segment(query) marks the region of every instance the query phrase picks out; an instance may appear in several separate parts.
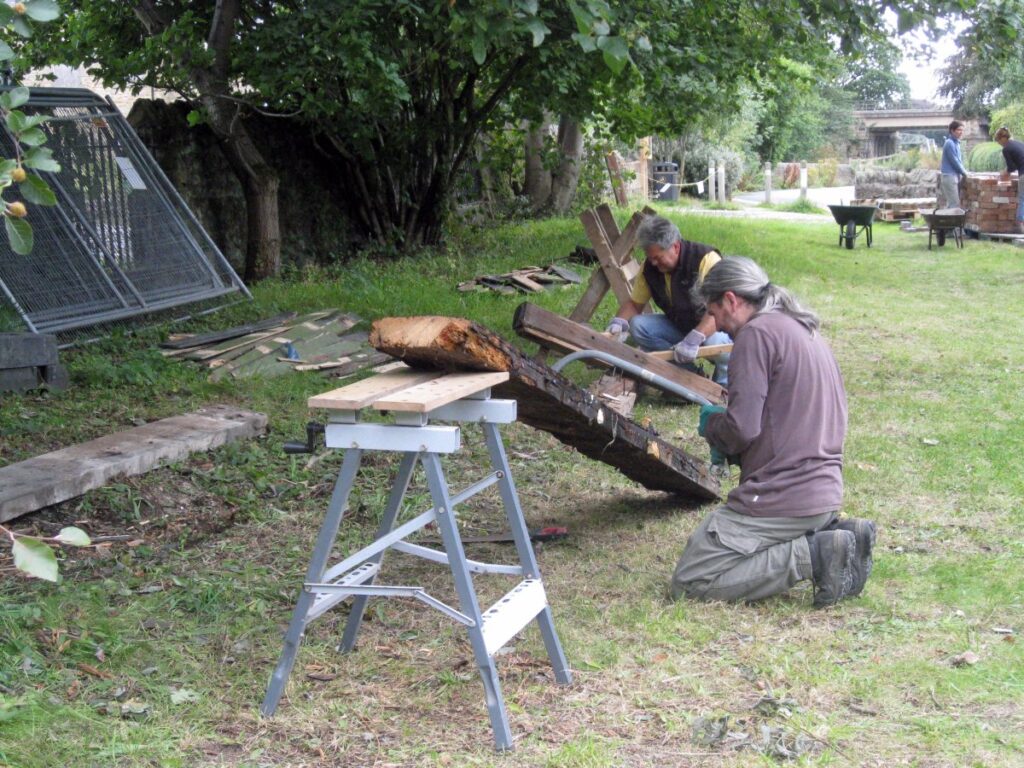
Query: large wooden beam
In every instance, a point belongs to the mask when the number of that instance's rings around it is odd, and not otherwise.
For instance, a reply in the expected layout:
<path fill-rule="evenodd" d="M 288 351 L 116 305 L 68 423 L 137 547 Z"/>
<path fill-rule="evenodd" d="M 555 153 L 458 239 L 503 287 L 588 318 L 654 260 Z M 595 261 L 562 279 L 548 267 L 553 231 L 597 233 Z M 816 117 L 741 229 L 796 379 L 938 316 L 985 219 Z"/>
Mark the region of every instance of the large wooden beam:
<path fill-rule="evenodd" d="M 373 322 L 369 341 L 374 347 L 417 367 L 454 371 L 476 370 L 509 372 L 509 381 L 493 388 L 493 396 L 516 399 L 519 421 L 547 432 L 591 458 L 612 465 L 631 479 L 647 488 L 675 493 L 701 500 L 718 498 L 719 483 L 706 462 L 659 438 L 655 432 L 615 413 L 594 396 L 560 374 L 530 358 L 495 333 L 466 319 L 430 316 L 384 318 Z"/>
<path fill-rule="evenodd" d="M 633 347 L 628 346 L 590 328 L 529 303 L 523 303 L 516 309 L 512 325 L 518 334 L 550 348 L 571 352 L 588 349 L 601 351 L 637 365 L 651 373 L 678 384 L 716 404 L 725 402 L 725 391 L 721 386 L 708 379 Z M 642 379 L 656 387 L 657 382 Z"/>

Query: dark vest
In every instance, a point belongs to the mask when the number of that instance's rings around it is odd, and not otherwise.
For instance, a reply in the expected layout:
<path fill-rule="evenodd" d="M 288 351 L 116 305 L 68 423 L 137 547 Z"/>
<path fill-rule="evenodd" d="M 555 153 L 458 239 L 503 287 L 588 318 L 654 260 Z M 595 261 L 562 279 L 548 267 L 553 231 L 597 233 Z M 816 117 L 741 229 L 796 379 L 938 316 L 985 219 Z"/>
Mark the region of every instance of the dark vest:
<path fill-rule="evenodd" d="M 683 334 L 689 333 L 699 322 L 701 314 L 694 306 L 690 294 L 691 289 L 698 279 L 699 267 L 704 257 L 711 251 L 721 253 L 717 248 L 704 244 L 681 240 L 679 263 L 671 275 L 672 300 L 670 301 L 665 286 L 664 275 L 660 272 L 648 261 L 644 263 L 643 274 L 656 304 Z"/>

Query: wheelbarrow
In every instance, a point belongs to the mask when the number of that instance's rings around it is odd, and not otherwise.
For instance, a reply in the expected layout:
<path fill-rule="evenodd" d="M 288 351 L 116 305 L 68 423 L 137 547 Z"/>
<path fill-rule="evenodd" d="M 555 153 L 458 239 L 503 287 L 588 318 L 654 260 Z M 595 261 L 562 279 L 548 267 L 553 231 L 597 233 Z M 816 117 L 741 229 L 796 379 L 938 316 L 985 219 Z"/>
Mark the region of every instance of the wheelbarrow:
<path fill-rule="evenodd" d="M 932 211 L 920 210 L 919 213 L 927 222 L 929 229 L 928 249 L 931 250 L 932 239 L 933 233 L 938 246 L 944 246 L 948 232 L 952 234 L 958 247 L 963 249 L 963 230 L 968 212 L 959 208 L 951 209 L 936 209 Z"/>
<path fill-rule="evenodd" d="M 844 241 L 847 249 L 853 249 L 856 238 L 861 234 L 866 232 L 867 247 L 871 247 L 872 241 L 872 226 L 874 217 L 878 206 L 846 205 L 828 205 L 839 228 L 839 245 L 843 245 Z"/>

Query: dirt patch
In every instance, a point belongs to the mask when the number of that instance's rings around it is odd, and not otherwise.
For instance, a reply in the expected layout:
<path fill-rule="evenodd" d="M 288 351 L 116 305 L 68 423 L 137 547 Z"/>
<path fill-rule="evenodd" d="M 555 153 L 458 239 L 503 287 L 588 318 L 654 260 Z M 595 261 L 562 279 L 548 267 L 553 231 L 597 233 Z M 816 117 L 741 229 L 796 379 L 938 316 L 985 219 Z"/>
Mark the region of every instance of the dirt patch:
<path fill-rule="evenodd" d="M 213 463 L 200 460 L 181 471 L 159 470 L 142 477 L 126 478 L 66 502 L 23 516 L 12 522 L 15 532 L 51 538 L 66 526 L 76 526 L 87 531 L 94 546 L 82 548 L 64 548 L 62 555 L 62 569 L 66 575 L 79 574 L 97 568 L 126 549 L 133 550 L 145 545 L 159 560 L 170 552 L 194 545 L 224 531 L 236 521 L 238 507 L 195 481 L 199 474 L 213 470 Z M 0 550 L 0 559 L 10 560 L 10 550 Z"/>

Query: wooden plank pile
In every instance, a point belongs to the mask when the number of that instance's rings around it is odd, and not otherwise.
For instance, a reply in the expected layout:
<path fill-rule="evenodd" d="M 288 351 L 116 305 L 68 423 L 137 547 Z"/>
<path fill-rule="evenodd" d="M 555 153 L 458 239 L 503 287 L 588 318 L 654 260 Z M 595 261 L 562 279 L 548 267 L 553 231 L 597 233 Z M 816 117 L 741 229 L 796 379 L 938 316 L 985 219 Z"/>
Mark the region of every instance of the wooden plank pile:
<path fill-rule="evenodd" d="M 418 368 L 449 371 L 484 371 L 507 372 L 510 380 L 493 388 L 493 396 L 517 400 L 518 420 L 550 434 L 588 457 L 611 465 L 631 479 L 649 489 L 671 492 L 699 500 L 715 499 L 719 496 L 719 482 L 706 461 L 689 455 L 682 449 L 659 438 L 653 428 L 640 425 L 614 412 L 593 395 L 545 365 L 527 356 L 487 328 L 461 318 L 429 316 L 384 318 L 373 322 L 369 341 L 374 347 Z"/>
<path fill-rule="evenodd" d="M 492 290 L 505 294 L 528 293 L 539 293 L 553 286 L 564 286 L 582 283 L 582 278 L 572 270 L 552 264 L 545 267 L 528 266 L 501 275 L 483 275 L 458 284 L 458 290 L 463 292 Z"/>
<path fill-rule="evenodd" d="M 194 361 L 210 370 L 209 379 L 242 378 L 254 375 L 275 376 L 291 371 L 321 371 L 330 376 L 340 377 L 389 362 L 392 358 L 369 347 L 367 332 L 350 330 L 360 322 L 359 316 L 335 310 L 324 310 L 301 316 L 291 312 L 250 324 L 205 334 L 176 334 L 160 345 L 165 356 Z"/>

